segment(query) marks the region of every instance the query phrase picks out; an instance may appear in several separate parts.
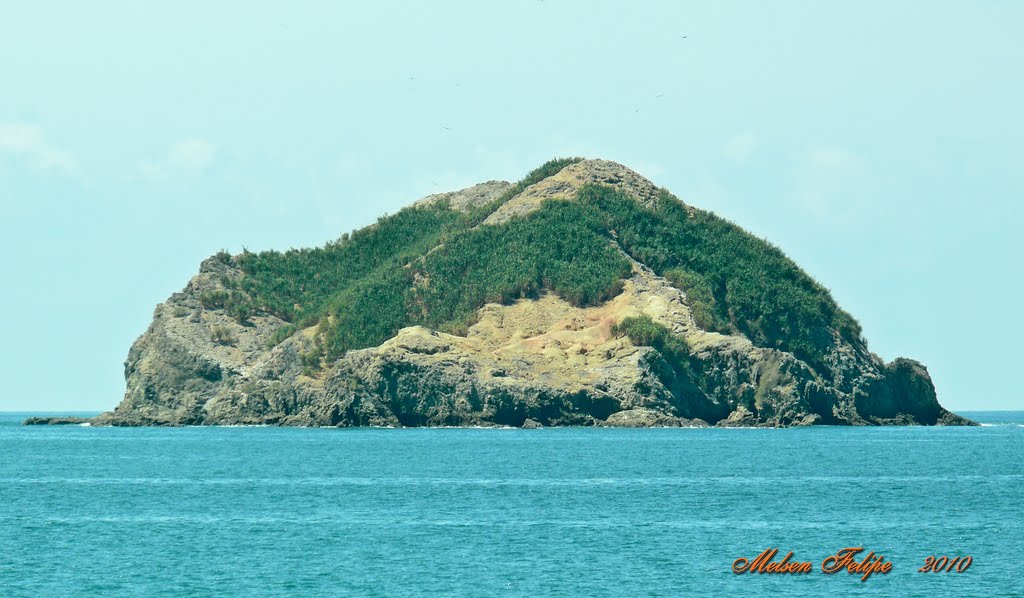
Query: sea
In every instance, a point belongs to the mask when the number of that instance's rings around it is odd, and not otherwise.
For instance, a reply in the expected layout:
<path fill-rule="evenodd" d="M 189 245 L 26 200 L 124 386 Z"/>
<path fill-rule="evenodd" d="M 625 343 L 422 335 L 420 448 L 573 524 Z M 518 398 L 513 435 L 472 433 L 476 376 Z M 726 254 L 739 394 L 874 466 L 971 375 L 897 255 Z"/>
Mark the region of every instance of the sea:
<path fill-rule="evenodd" d="M 264 427 L 112 428 L 79 426 L 27 427 L 19 425 L 28 413 L 0 413 L 0 595 L 7 596 L 847 596 L 1024 596 L 1024 412 L 963 412 L 982 427 L 819 427 L 788 429 L 308 429 Z M 776 561 L 811 562 L 811 573 L 734 573 L 735 562 L 777 547 Z M 888 573 L 822 572 L 823 561 L 847 548 L 860 548 L 853 561 L 892 563 Z"/>

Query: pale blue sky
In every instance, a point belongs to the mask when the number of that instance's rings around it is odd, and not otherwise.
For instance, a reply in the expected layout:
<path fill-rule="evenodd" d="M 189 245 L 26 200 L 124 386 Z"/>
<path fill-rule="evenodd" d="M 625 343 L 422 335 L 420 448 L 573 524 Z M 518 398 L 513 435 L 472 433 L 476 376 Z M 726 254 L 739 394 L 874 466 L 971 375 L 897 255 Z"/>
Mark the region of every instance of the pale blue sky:
<path fill-rule="evenodd" d="M 907 355 L 928 364 L 943 404 L 954 409 L 1024 409 L 1024 394 L 1016 383 L 1024 332 L 1020 317 L 1024 171 L 1024 4 L 1012 2 L 925 2 L 605 3 L 552 0 L 497 3 L 185 2 L 0 2 L 0 278 L 0 310 L 7 318 L 0 354 L 0 410 L 111 409 L 123 395 L 122 363 L 133 340 L 145 330 L 155 305 L 183 286 L 203 258 L 217 251 L 318 245 L 427 194 L 491 179 L 513 180 L 553 156 L 582 155 L 621 161 L 696 206 L 713 210 L 777 244 L 818 279 L 861 321 L 872 349 L 887 359 Z"/>

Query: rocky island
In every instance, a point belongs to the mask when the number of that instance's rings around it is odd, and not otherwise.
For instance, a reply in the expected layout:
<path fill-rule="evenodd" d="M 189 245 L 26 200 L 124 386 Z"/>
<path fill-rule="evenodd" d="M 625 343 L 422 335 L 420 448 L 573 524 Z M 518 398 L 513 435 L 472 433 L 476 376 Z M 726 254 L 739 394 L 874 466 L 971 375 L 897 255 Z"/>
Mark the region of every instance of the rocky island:
<path fill-rule="evenodd" d="M 564 159 L 548 162 L 517 183 L 490 181 L 459 191 L 430 196 L 321 248 L 233 255 L 223 252 L 206 259 L 184 289 L 156 307 L 152 324 L 132 346 L 125 363 L 126 394 L 115 410 L 90 420 L 93 425 L 205 425 L 254 424 L 301 426 L 653 426 L 962 425 L 972 423 L 941 407 L 925 366 L 901 357 L 888 364 L 868 350 L 857 321 L 838 306 L 828 292 L 775 247 L 707 211 L 690 206 L 622 165 L 602 160 Z M 29 424 L 65 423 L 35 417 Z"/>

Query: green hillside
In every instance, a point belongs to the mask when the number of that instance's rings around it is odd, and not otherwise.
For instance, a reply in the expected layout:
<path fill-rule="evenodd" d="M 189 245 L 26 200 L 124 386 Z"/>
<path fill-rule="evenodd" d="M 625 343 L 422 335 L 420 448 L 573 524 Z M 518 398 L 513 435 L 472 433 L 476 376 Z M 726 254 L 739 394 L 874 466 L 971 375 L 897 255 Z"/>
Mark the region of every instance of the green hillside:
<path fill-rule="evenodd" d="M 550 290 L 576 306 L 595 305 L 615 296 L 632 268 L 626 253 L 685 291 L 698 324 L 708 330 L 743 334 L 757 345 L 787 350 L 818 368 L 837 334 L 851 341 L 861 336 L 857 322 L 837 306 L 827 290 L 802 271 L 777 248 L 709 212 L 694 210 L 664 191 L 651 209 L 607 186 L 582 187 L 574 201 L 548 200 L 536 211 L 496 225 L 479 225 L 489 213 L 530 185 L 551 175 L 580 159 L 553 160 L 534 171 L 491 204 L 466 213 L 452 211 L 444 202 L 413 206 L 321 248 L 275 252 L 245 253 L 235 258 L 222 254 L 245 274 L 240 280 L 224 280 L 228 291 L 201 298 L 207 307 L 223 307 L 242 323 L 259 311 L 273 314 L 290 323 L 276 334 L 277 342 L 301 329 L 318 324 L 318 349 L 306 357 L 311 367 L 337 358 L 349 350 L 378 345 L 403 327 L 417 324 L 462 335 L 486 302 L 509 303 Z"/>

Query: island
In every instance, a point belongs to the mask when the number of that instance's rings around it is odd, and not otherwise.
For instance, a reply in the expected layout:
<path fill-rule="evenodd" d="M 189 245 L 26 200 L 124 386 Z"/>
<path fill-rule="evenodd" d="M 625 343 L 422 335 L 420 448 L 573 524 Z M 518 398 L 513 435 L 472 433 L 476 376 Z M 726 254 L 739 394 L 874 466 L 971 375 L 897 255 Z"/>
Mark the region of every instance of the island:
<path fill-rule="evenodd" d="M 493 180 L 458 191 L 432 195 L 319 248 L 217 254 L 203 261 L 196 276 L 156 308 L 152 323 L 130 349 L 125 365 L 126 393 L 117 408 L 87 421 L 94 426 L 264 425 L 338 427 L 498 426 L 779 427 L 818 425 L 972 425 L 939 405 L 927 368 L 912 359 L 898 358 L 888 363 L 869 351 L 857 320 L 837 305 L 830 293 L 776 247 L 710 212 L 688 204 L 626 167 L 610 161 L 574 158 L 549 161 L 515 184 Z M 33 417 L 31 424 L 73 422 Z"/>

